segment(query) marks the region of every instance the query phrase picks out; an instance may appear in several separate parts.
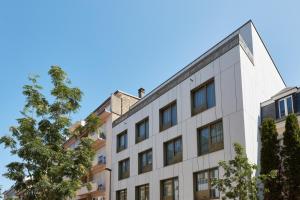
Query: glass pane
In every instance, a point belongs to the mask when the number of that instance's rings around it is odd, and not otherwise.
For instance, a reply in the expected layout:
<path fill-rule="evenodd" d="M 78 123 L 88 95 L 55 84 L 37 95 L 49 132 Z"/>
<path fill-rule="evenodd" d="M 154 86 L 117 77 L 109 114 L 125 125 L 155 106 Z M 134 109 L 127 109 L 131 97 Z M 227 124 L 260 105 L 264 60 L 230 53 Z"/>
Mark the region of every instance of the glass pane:
<path fill-rule="evenodd" d="M 166 159 L 167 157 L 166 164 L 169 164 L 172 159 L 173 161 L 174 153 L 173 143 L 168 143 L 167 146 L 167 154 Z"/>
<path fill-rule="evenodd" d="M 148 165 L 152 164 L 152 151 L 150 151 L 149 153 L 148 151 L 147 158 L 147 164 L 150 164 Z"/>
<path fill-rule="evenodd" d="M 163 184 L 163 197 L 164 199 L 168 199 L 168 197 L 172 197 L 173 195 L 173 188 L 172 190 L 173 185 L 172 187 L 173 181 L 171 180 L 166 180 L 168 181 L 164 181 Z"/>
<path fill-rule="evenodd" d="M 210 181 L 212 181 L 214 179 L 218 179 L 219 177 L 219 173 L 218 169 L 214 169 L 210 171 Z M 219 191 L 213 186 L 211 186 L 211 189 L 210 194 L 211 198 L 219 198 Z"/>
<path fill-rule="evenodd" d="M 175 178 L 174 181 L 174 200 L 179 200 L 179 182 L 177 178 Z"/>
<path fill-rule="evenodd" d="M 287 104 L 287 108 L 288 114 L 293 113 L 293 106 L 292 97 L 288 97 L 286 100 Z"/>
<path fill-rule="evenodd" d="M 205 87 L 201 89 L 200 90 L 195 92 L 194 95 L 194 108 L 200 109 L 201 110 L 206 109 L 206 89 Z"/>
<path fill-rule="evenodd" d="M 139 138 L 140 136 L 143 140 L 145 137 L 145 123 L 141 123 L 139 126 Z"/>
<path fill-rule="evenodd" d="M 182 152 L 181 143 L 181 139 L 177 139 L 175 142 L 174 146 L 175 146 L 174 152 L 175 154 L 180 153 Z"/>
<path fill-rule="evenodd" d="M 149 138 L 149 122 L 150 121 L 146 120 L 145 125 L 145 134 L 146 138 Z"/>
<path fill-rule="evenodd" d="M 209 149 L 209 143 L 208 145 L 209 135 L 209 129 L 207 128 L 205 128 L 200 131 L 199 141 L 200 139 L 199 143 L 200 147 L 199 145 L 200 154 L 203 154 L 208 153 Z"/>
<path fill-rule="evenodd" d="M 279 112 L 280 116 L 280 117 L 284 117 L 285 115 L 285 107 L 284 100 L 280 100 L 279 103 L 279 110 L 280 114 Z"/>
<path fill-rule="evenodd" d="M 171 116 L 172 114 L 171 119 L 171 125 L 173 125 L 177 124 L 177 108 L 176 104 L 174 105 L 173 105 L 171 109 L 172 109 L 171 112 Z"/>
<path fill-rule="evenodd" d="M 211 128 L 211 144 L 215 144 L 223 142 L 223 135 L 222 122 L 218 122 L 218 123 L 212 125 Z"/>
<path fill-rule="evenodd" d="M 171 109 L 169 108 L 165 110 L 164 109 L 162 116 L 162 125 L 163 127 L 167 127 L 171 122 Z"/>
<path fill-rule="evenodd" d="M 208 85 L 207 86 L 207 107 L 210 108 L 215 106 L 215 90 L 214 83 L 215 82 L 211 83 Z"/>
<path fill-rule="evenodd" d="M 200 172 L 202 173 L 198 173 L 196 179 L 197 177 L 196 181 L 197 191 L 203 191 L 208 190 L 208 172 Z"/>

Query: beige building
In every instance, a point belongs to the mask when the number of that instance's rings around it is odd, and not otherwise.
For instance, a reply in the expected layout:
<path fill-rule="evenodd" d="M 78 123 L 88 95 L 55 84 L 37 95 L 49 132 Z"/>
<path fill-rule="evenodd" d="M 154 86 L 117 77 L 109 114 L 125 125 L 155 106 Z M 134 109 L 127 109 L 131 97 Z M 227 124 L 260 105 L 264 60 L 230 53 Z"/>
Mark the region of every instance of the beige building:
<path fill-rule="evenodd" d="M 116 119 L 121 115 L 128 111 L 129 109 L 139 98 L 120 91 L 116 91 L 99 106 L 93 113 L 97 115 L 101 120 L 101 125 L 97 131 L 93 133 L 83 134 L 79 136 L 79 138 L 87 136 L 94 140 L 92 147 L 96 152 L 90 172 L 82 180 L 91 184 L 92 188 L 90 191 L 85 186 L 76 192 L 76 200 L 110 200 L 110 189 L 111 167 L 111 149 L 112 137 L 111 139 L 112 131 L 112 122 Z M 79 144 L 80 140 L 74 138 L 70 138 L 65 144 L 65 148 L 75 148 Z M 83 125 L 86 123 L 83 121 L 74 124 L 70 129 L 73 130 L 79 125 Z"/>

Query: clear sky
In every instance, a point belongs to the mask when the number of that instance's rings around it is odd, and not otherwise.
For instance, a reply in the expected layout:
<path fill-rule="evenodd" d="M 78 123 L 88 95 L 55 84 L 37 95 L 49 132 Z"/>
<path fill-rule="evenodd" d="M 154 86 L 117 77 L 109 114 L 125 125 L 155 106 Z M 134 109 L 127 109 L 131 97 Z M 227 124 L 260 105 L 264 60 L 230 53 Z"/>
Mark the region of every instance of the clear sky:
<path fill-rule="evenodd" d="M 1 92 L 0 115 L 0 135 L 8 133 L 8 127 L 14 124 L 25 101 L 21 93 L 29 74 L 41 74 L 41 83 L 48 87 L 50 83 L 46 73 L 51 65 L 59 65 L 67 71 L 74 85 L 80 87 L 85 95 L 83 99 L 81 110 L 73 117 L 74 121 L 84 118 L 115 90 L 119 89 L 135 95 L 139 87 L 144 87 L 148 92 L 175 73 L 245 22 L 252 19 L 275 61 L 278 68 L 288 86 L 300 85 L 300 67 L 298 61 L 300 42 L 300 1 L 253 0 L 249 1 L 237 0 L 218 0 L 153 0 L 149 1 L 133 0 L 112 0 L 108 1 L 100 0 L 50 0 L 46 1 L 34 0 L 19 1 L 13 0 L 0 0 L 0 88 Z M 14 159 L 1 145 L 0 150 L 0 174 L 5 173 L 5 165 Z M 0 175 L 0 185 L 7 189 L 12 183 Z"/>

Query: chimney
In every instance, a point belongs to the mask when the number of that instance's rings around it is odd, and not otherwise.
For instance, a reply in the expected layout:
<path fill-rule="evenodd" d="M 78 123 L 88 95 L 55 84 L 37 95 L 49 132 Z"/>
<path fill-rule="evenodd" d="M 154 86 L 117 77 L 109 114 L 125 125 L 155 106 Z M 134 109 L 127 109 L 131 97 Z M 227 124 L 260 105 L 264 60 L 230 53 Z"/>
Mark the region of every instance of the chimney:
<path fill-rule="evenodd" d="M 139 98 L 143 98 L 143 97 L 145 93 L 145 89 L 144 88 L 140 88 L 139 90 L 138 88 L 138 96 Z"/>

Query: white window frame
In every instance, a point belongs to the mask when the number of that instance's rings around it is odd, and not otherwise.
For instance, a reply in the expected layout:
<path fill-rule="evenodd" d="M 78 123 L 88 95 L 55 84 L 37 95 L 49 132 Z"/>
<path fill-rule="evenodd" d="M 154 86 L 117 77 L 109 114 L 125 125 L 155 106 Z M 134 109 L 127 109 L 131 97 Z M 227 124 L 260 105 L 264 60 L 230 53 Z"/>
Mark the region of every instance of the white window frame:
<path fill-rule="evenodd" d="M 290 96 L 287 96 L 279 100 L 278 99 L 278 104 L 279 118 L 281 118 L 287 116 L 289 113 L 288 112 L 287 99 L 290 98 L 291 98 L 292 108 L 292 113 L 294 113 L 293 99 L 292 95 L 288 95 Z M 281 113 L 280 102 L 283 101 L 284 103 L 285 113 L 282 117 Z"/>

